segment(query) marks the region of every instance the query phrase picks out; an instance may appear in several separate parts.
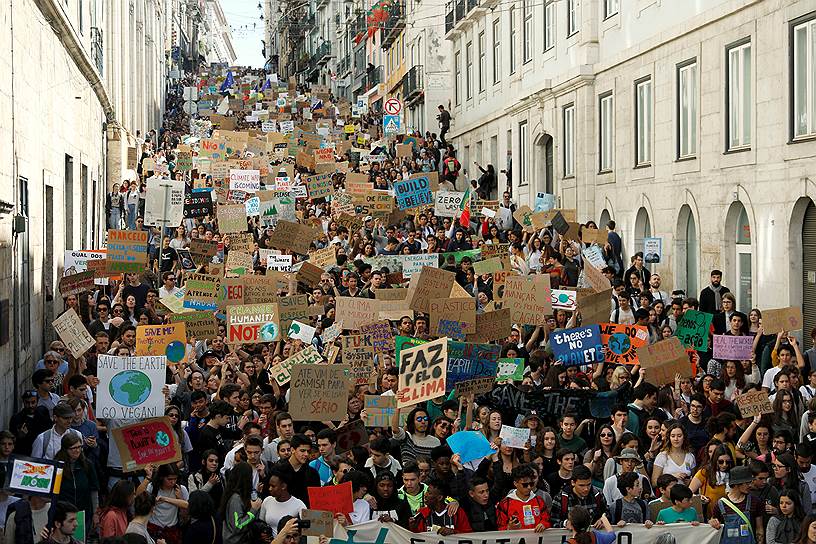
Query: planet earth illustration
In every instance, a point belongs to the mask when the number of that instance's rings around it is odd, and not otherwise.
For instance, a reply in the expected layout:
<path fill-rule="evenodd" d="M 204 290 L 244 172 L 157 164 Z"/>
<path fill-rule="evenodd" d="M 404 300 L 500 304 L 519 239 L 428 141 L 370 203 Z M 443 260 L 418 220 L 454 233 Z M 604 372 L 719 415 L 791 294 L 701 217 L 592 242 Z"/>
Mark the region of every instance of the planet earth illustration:
<path fill-rule="evenodd" d="M 185 355 L 186 349 L 184 344 L 179 341 L 175 340 L 166 345 L 165 355 L 167 356 L 168 361 L 177 363 L 183 359 Z"/>
<path fill-rule="evenodd" d="M 149 377 L 142 372 L 135 370 L 127 370 L 118 373 L 113 376 L 109 385 L 109 391 L 113 399 L 118 403 L 125 406 L 132 407 L 137 406 L 146 401 L 150 394 L 152 385 Z"/>
<path fill-rule="evenodd" d="M 616 333 L 611 335 L 609 339 L 608 346 L 611 351 L 616 354 L 623 354 L 627 353 L 631 348 L 631 342 L 630 337 L 623 333 Z"/>

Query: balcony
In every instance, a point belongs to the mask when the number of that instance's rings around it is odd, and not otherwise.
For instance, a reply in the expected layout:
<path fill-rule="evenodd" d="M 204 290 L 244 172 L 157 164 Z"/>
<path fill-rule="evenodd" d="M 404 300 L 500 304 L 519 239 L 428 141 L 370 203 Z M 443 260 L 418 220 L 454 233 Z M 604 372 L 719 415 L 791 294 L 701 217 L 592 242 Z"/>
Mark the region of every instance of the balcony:
<path fill-rule="evenodd" d="M 363 79 L 363 93 L 368 91 L 377 85 L 383 82 L 383 66 L 379 66 L 372 70 L 367 72 Z"/>
<path fill-rule="evenodd" d="M 447 2 L 445 10 L 446 13 L 445 18 L 445 33 L 448 34 L 453 28 L 455 20 L 455 17 L 453 9 L 453 2 Z"/>
<path fill-rule="evenodd" d="M 337 71 L 338 76 L 342 77 L 343 76 L 350 71 L 351 67 L 351 58 L 347 56 L 339 61 Z"/>
<path fill-rule="evenodd" d="M 331 42 L 323 42 L 317 49 L 313 55 L 312 58 L 316 63 L 319 66 L 326 64 L 331 57 Z"/>
<path fill-rule="evenodd" d="M 102 30 L 97 27 L 91 27 L 90 31 L 91 35 L 91 55 L 94 63 L 100 75 L 103 76 L 104 63 L 103 42 L 103 37 Z"/>
<path fill-rule="evenodd" d="M 459 26 L 463 21 L 467 21 L 470 15 L 484 10 L 476 9 L 488 7 L 489 2 L 493 2 L 496 0 L 449 0 L 445 6 L 445 32 L 447 38 L 451 38 L 450 34 L 457 31 Z"/>
<path fill-rule="evenodd" d="M 381 45 L 382 49 L 388 49 L 394 42 L 401 32 L 405 27 L 405 13 L 404 4 L 401 2 L 395 2 L 382 30 L 382 41 Z"/>
<path fill-rule="evenodd" d="M 408 106 L 418 101 L 423 95 L 424 86 L 423 75 L 423 66 L 414 66 L 406 73 L 402 81 L 403 87 L 403 98 Z"/>

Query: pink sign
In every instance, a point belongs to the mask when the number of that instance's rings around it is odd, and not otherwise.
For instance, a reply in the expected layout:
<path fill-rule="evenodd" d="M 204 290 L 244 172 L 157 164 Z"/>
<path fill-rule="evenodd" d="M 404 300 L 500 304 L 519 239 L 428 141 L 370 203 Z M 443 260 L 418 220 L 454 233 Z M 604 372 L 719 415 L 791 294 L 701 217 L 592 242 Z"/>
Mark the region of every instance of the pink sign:
<path fill-rule="evenodd" d="M 713 358 L 720 360 L 734 360 L 739 361 L 751 359 L 754 337 L 749 336 L 713 335 Z"/>

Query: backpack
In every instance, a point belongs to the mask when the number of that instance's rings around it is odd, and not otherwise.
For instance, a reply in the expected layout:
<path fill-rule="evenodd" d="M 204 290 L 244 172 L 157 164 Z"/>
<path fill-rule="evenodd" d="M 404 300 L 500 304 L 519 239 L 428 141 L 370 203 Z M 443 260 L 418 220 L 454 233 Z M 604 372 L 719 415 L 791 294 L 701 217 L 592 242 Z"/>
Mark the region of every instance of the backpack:
<path fill-rule="evenodd" d="M 615 501 L 614 510 L 614 518 L 615 522 L 620 521 L 622 513 L 623 500 L 622 498 Z M 635 502 L 640 506 L 644 521 L 650 519 L 648 513 L 648 509 L 644 500 L 639 498 Z"/>

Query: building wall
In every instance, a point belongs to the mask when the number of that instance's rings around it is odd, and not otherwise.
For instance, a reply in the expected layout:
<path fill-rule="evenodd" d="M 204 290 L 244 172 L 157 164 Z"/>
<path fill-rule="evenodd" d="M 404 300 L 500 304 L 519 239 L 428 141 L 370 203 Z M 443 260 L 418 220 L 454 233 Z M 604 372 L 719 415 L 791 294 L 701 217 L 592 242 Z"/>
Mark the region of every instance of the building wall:
<path fill-rule="evenodd" d="M 753 307 L 770 308 L 799 303 L 802 290 L 801 235 L 805 198 L 814 196 L 816 142 L 809 140 L 791 142 L 791 21 L 816 12 L 816 1 L 731 0 L 690 3 L 620 0 L 620 13 L 603 20 L 601 2 L 580 1 L 578 33 L 566 38 L 566 1 L 556 2 L 556 41 L 547 53 L 536 43 L 532 60 L 509 75 L 509 12 L 485 10 L 468 29 L 449 33 L 456 52 L 482 30 L 491 33 L 491 20 L 500 19 L 503 69 L 497 85 L 488 77 L 485 91 L 453 108 L 455 144 L 471 154 L 465 167 L 474 178 L 474 150 L 481 148 L 481 161 L 505 168 L 508 154 L 512 157 L 513 197 L 519 204 L 533 204 L 536 192 L 547 190 L 546 141 L 553 138 L 552 186 L 562 207 L 578 209 L 578 221 L 611 217 L 617 221 L 628 255 L 643 249 L 639 243 L 645 235 L 663 237 L 664 261 L 654 268 L 663 273 L 664 286 L 681 288 L 705 286 L 709 270 L 719 267 L 725 271 L 724 283 L 733 289 L 736 283 L 736 219 L 742 205 L 750 222 Z M 727 149 L 726 50 L 732 43 L 750 39 L 752 63 L 750 113 L 752 145 L 735 153 Z M 678 160 L 678 66 L 692 58 L 697 60 L 697 151 L 693 158 Z M 649 76 L 652 82 L 651 162 L 646 166 L 635 167 L 635 82 Z M 613 165 L 609 172 L 599 173 L 600 96 L 611 92 L 613 97 Z M 565 176 L 564 106 L 575 105 L 574 176 Z M 685 236 L 689 210 L 699 241 L 687 248 Z M 686 273 L 688 253 L 697 261 L 689 278 Z M 527 147 L 522 151 L 521 132 L 526 121 Z M 527 161 L 527 176 L 521 174 L 523 159 Z M 492 64 L 492 49 L 487 60 L 488 72 Z M 501 176 L 499 190 L 504 189 L 505 177 Z"/>

